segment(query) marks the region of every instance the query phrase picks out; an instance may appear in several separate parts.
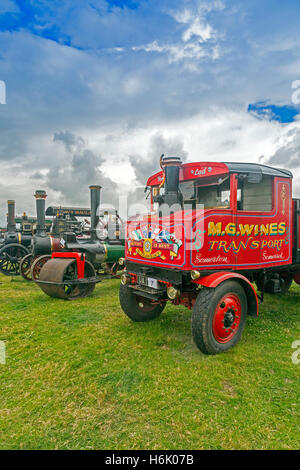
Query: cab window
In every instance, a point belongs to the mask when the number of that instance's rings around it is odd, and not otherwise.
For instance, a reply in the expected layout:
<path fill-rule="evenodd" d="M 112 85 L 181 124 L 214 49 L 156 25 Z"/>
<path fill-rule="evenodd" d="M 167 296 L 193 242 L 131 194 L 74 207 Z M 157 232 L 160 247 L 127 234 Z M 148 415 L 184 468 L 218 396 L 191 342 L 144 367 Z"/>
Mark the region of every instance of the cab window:
<path fill-rule="evenodd" d="M 197 204 L 203 204 L 205 209 L 230 208 L 230 179 L 228 176 L 224 178 L 206 180 L 195 180 L 182 182 L 179 187 L 183 198 L 183 204 L 190 205 L 195 208 Z"/>
<path fill-rule="evenodd" d="M 255 211 L 270 212 L 273 207 L 273 200 L 272 196 L 273 190 L 273 177 L 268 175 L 263 175 L 259 182 L 251 182 L 246 179 L 239 179 L 239 183 L 238 185 L 241 196 L 239 201 L 238 199 L 238 210 L 251 211 Z"/>

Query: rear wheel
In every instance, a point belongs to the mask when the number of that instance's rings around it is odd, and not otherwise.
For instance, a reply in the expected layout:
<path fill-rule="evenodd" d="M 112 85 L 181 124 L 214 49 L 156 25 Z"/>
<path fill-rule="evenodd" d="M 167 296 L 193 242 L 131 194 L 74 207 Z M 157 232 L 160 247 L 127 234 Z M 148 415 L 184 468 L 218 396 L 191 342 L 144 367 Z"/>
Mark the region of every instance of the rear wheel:
<path fill-rule="evenodd" d="M 192 332 L 193 338 L 198 348 L 205 354 L 215 354 L 226 351 L 234 346 L 239 340 L 245 325 L 247 310 L 247 300 L 245 292 L 241 285 L 237 281 L 229 280 L 224 282 L 214 289 L 208 288 L 203 288 L 200 292 L 194 305 L 192 316 Z"/>
<path fill-rule="evenodd" d="M 122 309 L 127 316 L 132 320 L 136 322 L 143 322 L 151 320 L 157 318 L 161 314 L 165 307 L 166 303 L 164 302 L 159 304 L 152 301 L 151 300 L 133 293 L 131 288 L 125 285 L 125 286 L 121 284 L 119 294 L 120 304 Z"/>

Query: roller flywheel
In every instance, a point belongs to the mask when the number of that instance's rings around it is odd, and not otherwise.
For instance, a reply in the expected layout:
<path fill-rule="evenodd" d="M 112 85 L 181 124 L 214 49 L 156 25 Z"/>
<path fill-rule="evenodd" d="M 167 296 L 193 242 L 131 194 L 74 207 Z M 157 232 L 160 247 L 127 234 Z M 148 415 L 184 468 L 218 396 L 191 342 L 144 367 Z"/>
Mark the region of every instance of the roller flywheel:
<path fill-rule="evenodd" d="M 39 286 L 45 293 L 51 297 L 64 299 L 67 300 L 71 300 L 89 296 L 93 291 L 95 287 L 95 282 L 81 282 L 77 278 L 77 264 L 75 259 L 59 259 L 57 258 L 47 261 L 40 271 L 39 279 L 37 282 Z M 87 261 L 85 263 L 85 271 L 84 278 L 91 278 L 95 277 L 95 271 L 93 265 Z"/>
<path fill-rule="evenodd" d="M 31 268 L 31 276 L 34 281 L 38 280 L 41 270 L 45 263 L 51 260 L 51 255 L 43 255 L 36 258 L 35 259 L 32 263 Z"/>
<path fill-rule="evenodd" d="M 23 257 L 20 263 L 20 273 L 23 278 L 28 281 L 32 281 L 31 271 L 31 267 L 34 257 L 31 253 L 30 253 Z"/>

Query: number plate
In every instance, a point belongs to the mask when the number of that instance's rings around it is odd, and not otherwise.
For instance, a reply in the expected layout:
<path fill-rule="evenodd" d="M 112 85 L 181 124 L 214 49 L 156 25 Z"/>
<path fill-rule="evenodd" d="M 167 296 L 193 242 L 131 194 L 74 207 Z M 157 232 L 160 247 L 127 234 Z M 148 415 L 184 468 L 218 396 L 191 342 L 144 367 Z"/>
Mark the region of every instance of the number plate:
<path fill-rule="evenodd" d="M 151 278 L 147 278 L 147 283 L 149 288 L 150 287 L 154 289 L 158 289 L 159 288 L 158 283 L 159 282 L 155 279 Z"/>
<path fill-rule="evenodd" d="M 158 281 L 156 279 L 148 277 L 144 275 L 140 275 L 139 274 L 138 279 L 139 284 L 147 286 L 154 289 L 159 289 Z"/>

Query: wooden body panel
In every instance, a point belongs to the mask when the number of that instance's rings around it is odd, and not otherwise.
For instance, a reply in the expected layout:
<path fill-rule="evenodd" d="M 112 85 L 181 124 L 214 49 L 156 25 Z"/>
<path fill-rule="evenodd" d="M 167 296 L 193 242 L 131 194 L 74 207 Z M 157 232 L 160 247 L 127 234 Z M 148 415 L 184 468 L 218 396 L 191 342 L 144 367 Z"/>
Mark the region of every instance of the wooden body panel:
<path fill-rule="evenodd" d="M 180 211 L 168 217 L 147 216 L 139 220 L 132 220 L 127 223 L 126 243 L 125 251 L 126 259 L 142 264 L 188 271 L 194 269 L 207 271 L 212 270 L 253 270 L 278 267 L 292 264 L 293 246 L 293 221 L 292 182 L 291 178 L 273 177 L 272 182 L 272 208 L 268 211 L 253 211 L 237 210 L 237 175 L 231 173 L 231 185 L 230 208 Z M 182 181 L 198 169 L 199 177 L 205 167 L 204 177 L 209 169 L 211 174 L 225 174 L 227 165 L 222 164 L 216 165 L 214 169 L 205 164 L 191 164 L 180 173 Z M 154 185 L 158 183 L 161 175 L 160 172 L 147 180 Z"/>

